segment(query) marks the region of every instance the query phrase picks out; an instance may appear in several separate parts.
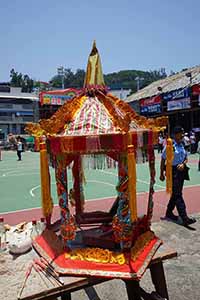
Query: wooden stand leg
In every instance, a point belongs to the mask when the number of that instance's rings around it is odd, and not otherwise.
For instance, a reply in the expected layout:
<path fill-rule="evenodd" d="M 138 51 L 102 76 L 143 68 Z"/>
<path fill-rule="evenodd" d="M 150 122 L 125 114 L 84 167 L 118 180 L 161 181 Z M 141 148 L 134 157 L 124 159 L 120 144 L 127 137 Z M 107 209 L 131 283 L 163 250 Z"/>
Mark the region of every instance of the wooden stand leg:
<path fill-rule="evenodd" d="M 101 300 L 98 295 L 94 287 L 92 286 L 90 287 L 84 288 L 85 291 L 89 299 Z"/>
<path fill-rule="evenodd" d="M 65 293 L 61 295 L 61 300 L 71 300 L 71 293 Z"/>
<path fill-rule="evenodd" d="M 163 264 L 161 260 L 160 262 L 153 264 L 150 266 L 150 270 L 152 281 L 154 285 L 156 291 L 160 296 L 169 300 L 169 298 L 167 288 L 164 271 Z"/>
<path fill-rule="evenodd" d="M 139 282 L 134 280 L 124 280 L 125 284 L 126 284 L 126 288 L 127 292 L 128 300 L 142 300 L 141 296 L 140 295 L 140 289 Z"/>

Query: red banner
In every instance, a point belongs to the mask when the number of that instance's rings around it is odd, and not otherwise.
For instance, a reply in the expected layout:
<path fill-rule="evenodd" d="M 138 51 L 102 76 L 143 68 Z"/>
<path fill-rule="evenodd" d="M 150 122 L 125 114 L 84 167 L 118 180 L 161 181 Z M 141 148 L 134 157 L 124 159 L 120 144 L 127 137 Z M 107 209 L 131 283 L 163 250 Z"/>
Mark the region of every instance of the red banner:
<path fill-rule="evenodd" d="M 154 96 L 150 98 L 142 99 L 140 101 L 140 106 L 148 106 L 156 104 L 160 104 L 161 102 L 161 96 L 159 95 L 155 96 Z"/>
<path fill-rule="evenodd" d="M 200 95 L 200 85 L 194 85 L 192 88 L 192 94 L 195 95 Z"/>

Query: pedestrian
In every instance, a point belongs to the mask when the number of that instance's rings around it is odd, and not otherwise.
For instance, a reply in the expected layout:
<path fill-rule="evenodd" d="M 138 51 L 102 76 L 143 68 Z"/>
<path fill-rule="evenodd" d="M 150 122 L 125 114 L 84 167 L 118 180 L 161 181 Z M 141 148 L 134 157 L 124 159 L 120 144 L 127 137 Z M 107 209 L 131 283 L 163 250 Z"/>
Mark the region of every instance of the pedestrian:
<path fill-rule="evenodd" d="M 165 131 L 164 133 L 163 140 L 163 149 L 167 144 L 168 134 L 169 133 Z"/>
<path fill-rule="evenodd" d="M 21 137 L 19 135 L 17 138 L 17 151 L 18 161 L 19 161 L 23 160 L 21 158 L 21 154 L 23 150 L 23 146 L 21 141 Z"/>
<path fill-rule="evenodd" d="M 162 132 L 160 132 L 158 138 L 158 153 L 162 153 L 163 148 L 163 144 L 164 140 Z"/>
<path fill-rule="evenodd" d="M 174 131 L 173 149 L 174 157 L 172 163 L 172 194 L 168 204 L 166 213 L 166 217 L 174 221 L 178 221 L 178 216 L 174 215 L 173 211 L 176 206 L 178 213 L 182 220 L 183 225 L 186 226 L 191 225 L 197 221 L 193 218 L 188 217 L 185 204 L 182 193 L 184 182 L 184 180 L 190 178 L 186 178 L 186 173 L 187 169 L 189 169 L 186 165 L 188 160 L 187 159 L 187 152 L 183 145 L 184 129 L 180 126 L 175 126 Z M 166 146 L 163 150 L 161 157 L 160 170 L 160 180 L 163 181 L 165 180 L 165 173 L 166 151 Z"/>
<path fill-rule="evenodd" d="M 193 132 L 191 132 L 190 139 L 191 149 L 190 150 L 191 154 L 195 154 L 196 150 L 196 140 L 195 133 Z"/>
<path fill-rule="evenodd" d="M 183 137 L 183 141 L 185 150 L 188 152 L 190 151 L 190 139 L 187 132 L 186 132 Z"/>
<path fill-rule="evenodd" d="M 197 150 L 198 155 L 199 154 L 198 168 L 198 171 L 200 171 L 200 141 L 199 139 Z"/>

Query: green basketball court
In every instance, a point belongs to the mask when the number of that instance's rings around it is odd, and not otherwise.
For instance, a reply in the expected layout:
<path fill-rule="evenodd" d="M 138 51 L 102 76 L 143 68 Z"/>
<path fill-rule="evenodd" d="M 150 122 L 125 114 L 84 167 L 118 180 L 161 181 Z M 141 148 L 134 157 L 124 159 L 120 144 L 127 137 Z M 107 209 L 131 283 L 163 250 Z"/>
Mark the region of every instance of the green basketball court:
<path fill-rule="evenodd" d="M 17 157 L 16 152 L 8 151 L 4 151 L 2 154 L 2 160 L 0 163 L 0 213 L 35 208 L 41 206 L 40 199 L 40 168 L 39 153 L 33 152 L 28 152 L 22 153 L 22 161 L 17 161 Z M 85 169 L 86 184 L 84 187 L 85 197 L 86 201 L 105 198 L 116 197 L 116 191 L 115 187 L 117 183 L 117 169 L 107 169 L 101 170 Z M 149 178 L 148 163 L 146 163 L 137 165 L 137 193 L 144 193 L 148 192 L 149 186 Z M 190 176 L 192 180 L 185 182 L 185 186 L 194 186 L 200 184 L 200 172 L 197 171 L 197 162 L 198 154 L 189 156 Z M 160 156 L 156 155 L 156 160 L 157 178 L 155 186 L 155 190 L 165 190 L 165 183 L 158 180 L 159 172 L 159 166 Z M 51 182 L 52 196 L 55 204 L 57 204 L 56 186 L 55 181 L 54 170 L 50 166 L 51 176 Z M 69 189 L 72 185 L 72 181 L 71 170 L 68 170 Z"/>

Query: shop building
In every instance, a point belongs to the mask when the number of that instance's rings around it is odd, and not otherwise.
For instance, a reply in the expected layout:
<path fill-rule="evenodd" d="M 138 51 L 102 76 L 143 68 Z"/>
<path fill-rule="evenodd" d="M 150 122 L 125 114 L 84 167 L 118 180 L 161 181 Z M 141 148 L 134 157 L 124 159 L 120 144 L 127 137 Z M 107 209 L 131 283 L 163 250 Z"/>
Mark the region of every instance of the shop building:
<path fill-rule="evenodd" d="M 22 93 L 20 88 L 16 87 L 4 86 L 0 85 L 0 139 L 3 140 L 7 139 L 8 134 L 12 133 L 14 135 L 21 135 L 26 134 L 24 129 L 27 122 L 38 122 L 39 118 L 39 107 L 38 105 L 39 99 L 37 95 L 30 93 Z"/>
<path fill-rule="evenodd" d="M 171 129 L 177 124 L 183 126 L 185 130 L 189 132 L 194 128 L 200 128 L 200 65 L 183 71 L 174 75 L 158 81 L 154 82 L 148 86 L 141 90 L 127 97 L 125 101 L 129 103 L 131 107 L 136 108 L 138 113 L 147 117 L 156 117 L 165 115 L 169 117 L 169 125 Z"/>

